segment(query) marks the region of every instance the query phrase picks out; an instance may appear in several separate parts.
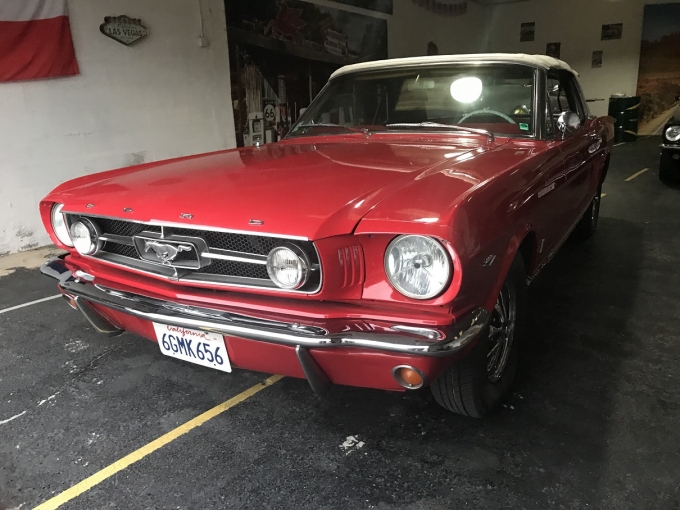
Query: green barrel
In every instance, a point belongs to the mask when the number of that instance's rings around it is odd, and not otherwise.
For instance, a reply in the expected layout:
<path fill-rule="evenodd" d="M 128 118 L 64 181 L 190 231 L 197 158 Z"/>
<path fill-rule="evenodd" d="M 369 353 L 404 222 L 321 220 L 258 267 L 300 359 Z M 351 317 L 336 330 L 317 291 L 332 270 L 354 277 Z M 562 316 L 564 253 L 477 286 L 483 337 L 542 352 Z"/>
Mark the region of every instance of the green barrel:
<path fill-rule="evenodd" d="M 611 97 L 609 103 L 609 109 L 608 114 L 615 119 L 615 143 L 637 141 L 639 111 L 640 107 L 640 96 L 633 97 Z"/>

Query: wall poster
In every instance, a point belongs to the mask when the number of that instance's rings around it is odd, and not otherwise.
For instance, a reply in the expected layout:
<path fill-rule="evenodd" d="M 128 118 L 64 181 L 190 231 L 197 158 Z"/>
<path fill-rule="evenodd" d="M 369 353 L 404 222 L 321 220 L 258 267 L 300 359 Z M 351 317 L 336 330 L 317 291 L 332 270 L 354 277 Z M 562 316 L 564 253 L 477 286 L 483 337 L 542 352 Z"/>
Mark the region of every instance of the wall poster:
<path fill-rule="evenodd" d="M 521 23 L 520 42 L 530 42 L 535 40 L 535 31 L 536 23 L 534 22 Z"/>
<path fill-rule="evenodd" d="M 680 113 L 680 52 L 680 3 L 645 5 L 637 94 L 641 97 L 639 135 L 659 135 L 665 123 L 676 113 Z"/>
<path fill-rule="evenodd" d="M 555 58 L 559 59 L 561 54 L 561 42 L 554 42 L 550 43 L 547 43 L 546 50 L 546 55 Z"/>
<path fill-rule="evenodd" d="M 591 66 L 593 68 L 601 68 L 603 63 L 603 51 L 601 50 L 595 50 L 597 51 L 593 51 L 592 55 Z"/>
<path fill-rule="evenodd" d="M 622 38 L 623 26 L 622 22 L 615 24 L 608 24 L 602 25 L 601 40 L 616 40 Z"/>

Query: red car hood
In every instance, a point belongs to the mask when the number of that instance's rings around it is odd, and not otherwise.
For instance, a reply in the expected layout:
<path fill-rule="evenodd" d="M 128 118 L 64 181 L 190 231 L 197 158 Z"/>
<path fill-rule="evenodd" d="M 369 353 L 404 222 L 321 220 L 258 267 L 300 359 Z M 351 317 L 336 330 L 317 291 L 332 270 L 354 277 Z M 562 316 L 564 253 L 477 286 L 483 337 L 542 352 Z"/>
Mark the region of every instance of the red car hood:
<path fill-rule="evenodd" d="M 297 236 L 315 239 L 352 232 L 361 218 L 382 201 L 428 174 L 451 168 L 457 160 L 468 159 L 495 145 L 487 145 L 485 140 L 463 139 L 454 144 L 443 142 L 401 142 L 343 137 L 342 140 L 319 140 L 315 143 L 284 143 L 258 148 L 248 148 L 208 154 L 149 164 L 83 177 L 63 184 L 45 199 L 65 203 L 65 211 L 148 222 L 153 220 L 289 236 Z M 472 184 L 461 179 L 458 192 L 465 192 Z M 250 220 L 261 220 L 263 225 L 251 225 Z M 180 215 L 193 215 L 189 220 Z"/>

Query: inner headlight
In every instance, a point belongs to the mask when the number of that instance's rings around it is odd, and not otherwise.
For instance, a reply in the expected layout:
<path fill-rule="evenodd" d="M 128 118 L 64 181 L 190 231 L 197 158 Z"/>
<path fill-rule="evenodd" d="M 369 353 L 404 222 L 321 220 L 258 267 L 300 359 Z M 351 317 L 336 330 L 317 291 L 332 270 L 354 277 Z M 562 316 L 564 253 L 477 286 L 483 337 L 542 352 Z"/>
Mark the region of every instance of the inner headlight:
<path fill-rule="evenodd" d="M 101 247 L 102 243 L 99 239 L 101 233 L 96 225 L 90 221 L 83 218 L 73 223 L 70 228 L 70 235 L 74 246 L 79 253 L 83 255 L 94 255 Z"/>
<path fill-rule="evenodd" d="M 450 280 L 451 272 L 451 263 L 447 253 L 442 245 L 437 241 L 429 237 L 414 235 L 404 235 L 394 239 L 388 247 L 385 256 L 385 270 L 391 284 L 403 295 L 417 299 L 430 299 L 441 293 L 447 286 Z"/>
<path fill-rule="evenodd" d="M 274 248 L 269 254 L 267 258 L 267 272 L 274 283 L 279 287 L 285 289 L 292 290 L 301 288 L 308 281 L 310 264 L 307 256 L 300 248 L 294 245 L 285 245 Z"/>
<path fill-rule="evenodd" d="M 70 237 L 68 227 L 64 216 L 61 212 L 64 206 L 63 204 L 56 204 L 52 207 L 51 214 L 51 222 L 53 231 L 60 242 L 69 247 L 73 247 L 73 243 Z"/>
<path fill-rule="evenodd" d="M 666 139 L 671 142 L 676 142 L 680 141 L 680 125 L 675 125 L 667 128 L 665 134 Z"/>

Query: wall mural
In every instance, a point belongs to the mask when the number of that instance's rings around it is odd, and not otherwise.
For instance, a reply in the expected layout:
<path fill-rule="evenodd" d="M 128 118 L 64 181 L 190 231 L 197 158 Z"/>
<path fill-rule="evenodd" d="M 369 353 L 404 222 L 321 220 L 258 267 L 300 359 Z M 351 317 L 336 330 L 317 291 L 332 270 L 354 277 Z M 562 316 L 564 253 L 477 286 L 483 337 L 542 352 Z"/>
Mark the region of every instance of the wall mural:
<path fill-rule="evenodd" d="M 459 16 L 467 13 L 467 1 L 447 0 L 443 1 L 435 0 L 413 0 L 413 2 L 426 9 L 436 14 L 447 16 Z"/>
<path fill-rule="evenodd" d="M 659 134 L 665 123 L 678 109 L 680 102 L 680 4 L 679 3 L 645 5 L 637 95 L 641 96 L 641 106 L 639 135 Z"/>
<path fill-rule="evenodd" d="M 273 142 L 284 136 L 335 70 L 344 65 L 357 62 L 387 58 L 387 21 L 382 13 L 392 12 L 392 0 L 350 0 L 334 1 L 332 6 L 297 0 L 224 0 L 229 43 L 232 89 L 237 145 L 244 146 Z M 348 5 L 368 9 L 365 14 L 344 10 Z"/>
<path fill-rule="evenodd" d="M 332 1 L 352 6 L 385 13 L 388 14 L 393 14 L 393 0 L 332 0 Z"/>
<path fill-rule="evenodd" d="M 281 51 L 304 58 L 343 64 L 359 61 L 387 58 L 387 21 L 383 19 L 297 0 L 278 1 L 274 0 L 249 0 L 248 2 L 226 1 L 228 34 L 241 35 L 245 42 L 266 48 Z M 372 2 L 358 0 L 349 4 L 367 4 Z M 246 33 L 242 35 L 233 28 Z M 373 2 L 380 5 L 385 2 Z"/>

